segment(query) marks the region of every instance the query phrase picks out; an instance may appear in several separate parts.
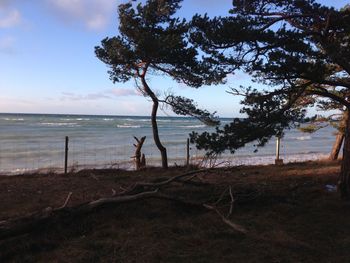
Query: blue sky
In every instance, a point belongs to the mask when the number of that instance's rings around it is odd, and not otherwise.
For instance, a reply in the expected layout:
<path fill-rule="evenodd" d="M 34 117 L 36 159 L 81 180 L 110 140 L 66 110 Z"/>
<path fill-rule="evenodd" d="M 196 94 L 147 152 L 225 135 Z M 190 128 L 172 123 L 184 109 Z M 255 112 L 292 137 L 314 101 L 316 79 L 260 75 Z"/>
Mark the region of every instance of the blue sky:
<path fill-rule="evenodd" d="M 35 0 L 31 1 L 15 0 L 0 0 L 0 112 L 31 113 L 93 114 L 124 115 L 150 115 L 151 103 L 137 93 L 133 82 L 113 84 L 109 79 L 106 66 L 95 57 L 94 48 L 105 36 L 112 36 L 117 34 L 118 21 L 116 12 L 119 1 L 115 0 Z M 152 88 L 160 94 L 171 92 L 194 99 L 199 105 L 211 111 L 217 111 L 219 116 L 226 117 L 239 116 L 239 99 L 225 93 L 231 87 L 236 87 L 250 83 L 248 78 L 240 73 L 229 77 L 227 84 L 196 89 L 190 88 L 163 77 L 150 77 L 149 81 Z M 209 13 L 209 15 L 226 15 L 230 7 L 231 0 L 184 0 L 178 16 L 189 18 L 195 13 Z M 324 0 L 318 2 L 339 8 L 347 4 L 348 0 Z M 173 115 L 166 109 L 160 115 L 168 114 Z"/>

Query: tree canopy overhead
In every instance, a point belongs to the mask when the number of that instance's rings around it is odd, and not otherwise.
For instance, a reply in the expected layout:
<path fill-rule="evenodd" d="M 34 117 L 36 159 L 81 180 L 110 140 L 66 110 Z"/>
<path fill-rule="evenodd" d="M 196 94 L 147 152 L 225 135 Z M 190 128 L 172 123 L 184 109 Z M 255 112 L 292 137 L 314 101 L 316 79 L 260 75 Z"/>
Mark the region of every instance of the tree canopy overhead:
<path fill-rule="evenodd" d="M 346 9 L 339 11 L 321 5 L 312 0 L 289 0 L 283 1 L 261 0 L 250 1 L 234 0 L 231 16 L 213 18 L 195 16 L 192 23 L 195 29 L 192 35 L 193 41 L 214 57 L 218 63 L 223 64 L 232 70 L 239 68 L 250 74 L 257 81 L 276 86 L 276 85 L 289 86 L 291 81 L 295 83 L 303 80 L 315 85 L 330 85 L 350 89 L 350 82 L 348 73 L 350 69 L 349 60 L 350 52 L 349 48 L 350 10 Z M 326 91 L 320 89 L 320 94 L 330 96 Z M 347 103 L 340 98 L 342 102 Z"/>
<path fill-rule="evenodd" d="M 184 20 L 173 16 L 180 7 L 181 0 L 174 0 L 170 1 L 162 0 L 149 0 L 144 6 L 140 2 L 134 7 L 133 1 L 119 6 L 119 18 L 120 22 L 119 29 L 120 34 L 117 36 L 103 39 L 100 47 L 96 47 L 95 51 L 98 58 L 111 67 L 109 71 L 111 80 L 115 82 L 126 81 L 136 77 L 140 77 L 148 71 L 164 73 L 176 80 L 193 87 L 198 87 L 207 83 L 219 83 L 225 76 L 218 71 L 210 70 L 211 64 L 199 61 L 197 50 L 187 42 L 188 23 Z"/>
<path fill-rule="evenodd" d="M 249 88 L 242 91 L 233 90 L 234 94 L 244 95 L 242 113 L 247 114 L 247 119 L 241 120 L 237 119 L 231 124 L 219 129 L 216 133 L 192 134 L 192 140 L 197 142 L 198 147 L 217 152 L 221 152 L 225 149 L 235 150 L 250 141 L 259 140 L 259 144 L 264 144 L 272 135 L 279 134 L 285 129 L 292 126 L 302 119 L 307 106 L 320 104 L 324 101 L 338 103 L 349 111 L 350 107 L 349 97 L 350 93 L 350 9 L 346 7 L 340 10 L 322 5 L 313 0 L 233 0 L 230 16 L 212 18 L 197 15 L 192 18 L 192 40 L 194 45 L 209 55 L 208 60 L 223 67 L 228 71 L 242 70 L 250 75 L 254 81 L 266 84 L 267 90 L 259 91 Z M 340 188 L 343 196 L 350 196 L 350 122 L 346 126 L 344 154 L 340 183 Z"/>

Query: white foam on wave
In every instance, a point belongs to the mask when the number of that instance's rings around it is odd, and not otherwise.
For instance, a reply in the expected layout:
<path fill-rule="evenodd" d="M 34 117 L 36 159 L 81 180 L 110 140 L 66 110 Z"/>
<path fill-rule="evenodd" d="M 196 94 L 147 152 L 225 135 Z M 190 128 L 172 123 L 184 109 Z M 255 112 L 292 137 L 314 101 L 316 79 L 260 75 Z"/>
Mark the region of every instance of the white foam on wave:
<path fill-rule="evenodd" d="M 225 165 L 229 164 L 229 165 L 233 166 L 242 165 L 263 165 L 274 164 L 275 160 L 275 156 L 273 155 L 267 155 L 263 156 L 259 155 L 255 156 L 245 156 L 233 155 L 232 157 L 226 156 L 219 157 L 217 162 L 219 163 L 221 162 Z M 299 154 L 294 154 L 282 156 L 280 157 L 282 158 L 284 163 L 302 162 L 307 161 L 313 161 L 325 159 L 329 156 L 328 155 L 321 153 L 315 153 L 311 154 L 309 153 L 307 154 L 301 153 Z"/>
<path fill-rule="evenodd" d="M 24 119 L 22 118 L 5 118 L 2 120 L 11 121 L 24 121 Z"/>
<path fill-rule="evenodd" d="M 59 120 L 66 121 L 87 121 L 91 119 L 87 118 L 62 118 Z"/>
<path fill-rule="evenodd" d="M 121 121 L 134 122 L 132 123 L 137 122 L 149 122 L 152 120 L 150 119 L 139 119 L 125 118 L 119 119 L 119 118 L 117 119 Z M 160 121 L 158 120 L 157 120 L 158 122 Z"/>
<path fill-rule="evenodd" d="M 44 123 L 40 123 L 41 126 L 57 127 L 64 126 L 77 127 L 80 126 L 76 123 L 67 123 L 69 122 L 61 123 L 55 123 L 48 122 Z"/>
<path fill-rule="evenodd" d="M 15 168 L 17 169 L 7 170 L 0 170 L 0 175 L 6 175 L 10 176 L 13 175 L 22 174 L 32 171 L 32 169 L 26 168 Z"/>
<path fill-rule="evenodd" d="M 170 123 L 168 122 L 174 123 L 175 122 L 179 122 L 179 120 L 175 120 L 165 119 L 157 119 L 157 122 Z"/>
<path fill-rule="evenodd" d="M 310 136 L 301 136 L 297 137 L 292 138 L 294 139 L 303 141 L 306 140 L 310 140 L 313 138 Z"/>
<path fill-rule="evenodd" d="M 215 162 L 218 167 L 249 165 L 266 165 L 273 164 L 275 160 L 275 155 L 261 156 L 253 156 L 255 155 L 246 156 L 232 155 L 220 156 Z M 97 160 L 86 163 L 86 162 L 75 166 L 79 169 L 86 168 L 112 168 L 133 169 L 133 164 L 128 160 L 117 160 L 111 165 L 110 160 L 105 159 Z M 60 160 L 53 160 L 53 163 L 47 167 L 45 166 L 37 168 L 10 168 L 2 167 L 0 170 L 0 175 L 7 175 L 22 174 L 30 172 L 47 172 L 56 170 L 62 173 L 62 168 L 56 168 L 59 167 Z M 295 154 L 284 156 L 282 158 L 284 163 L 288 163 L 320 160 L 328 158 L 326 154 L 318 153 L 313 154 Z M 213 162 L 203 162 L 203 154 L 191 155 L 191 164 L 199 164 L 205 167 L 214 164 Z M 161 160 L 158 155 L 154 155 L 150 154 L 148 158 L 148 164 L 154 166 L 161 166 Z M 169 155 L 169 163 L 176 161 L 176 164 L 185 163 L 185 159 L 182 157 L 171 158 Z"/>
<path fill-rule="evenodd" d="M 139 125 L 117 125 L 118 128 L 141 128 L 141 126 Z"/>
<path fill-rule="evenodd" d="M 183 128 L 190 128 L 188 129 L 193 128 L 203 128 L 207 126 L 203 124 L 201 125 L 194 125 L 182 126 L 179 127 Z"/>

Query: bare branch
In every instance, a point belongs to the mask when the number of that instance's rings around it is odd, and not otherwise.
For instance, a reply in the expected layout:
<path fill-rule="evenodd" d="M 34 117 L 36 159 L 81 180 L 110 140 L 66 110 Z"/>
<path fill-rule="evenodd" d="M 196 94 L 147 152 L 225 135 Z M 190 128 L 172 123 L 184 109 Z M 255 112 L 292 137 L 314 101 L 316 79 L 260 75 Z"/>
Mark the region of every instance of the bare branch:
<path fill-rule="evenodd" d="M 57 208 L 56 210 L 62 209 L 66 207 L 71 197 L 72 193 L 73 192 L 69 192 L 69 193 L 64 203 L 61 207 Z"/>
<path fill-rule="evenodd" d="M 233 198 L 232 188 L 233 187 L 229 186 L 229 192 L 231 200 L 230 204 L 230 208 L 227 216 L 226 216 L 227 218 L 231 215 L 233 210 L 233 206 L 235 201 L 234 196 Z"/>

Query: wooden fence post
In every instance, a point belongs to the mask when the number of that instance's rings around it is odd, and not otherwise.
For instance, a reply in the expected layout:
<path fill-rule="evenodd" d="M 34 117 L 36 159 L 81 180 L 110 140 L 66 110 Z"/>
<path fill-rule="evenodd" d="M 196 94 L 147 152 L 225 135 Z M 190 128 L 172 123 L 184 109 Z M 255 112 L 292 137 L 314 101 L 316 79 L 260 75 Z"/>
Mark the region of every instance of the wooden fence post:
<path fill-rule="evenodd" d="M 187 168 L 189 166 L 190 156 L 190 147 L 189 138 L 187 139 L 186 152 L 186 164 Z"/>
<path fill-rule="evenodd" d="M 64 173 L 67 174 L 68 162 L 68 151 L 69 147 L 68 149 L 69 138 L 67 135 L 65 138 L 65 153 L 64 168 Z"/>
<path fill-rule="evenodd" d="M 283 159 L 280 159 L 280 139 L 282 139 L 278 136 L 276 139 L 276 155 L 275 164 L 278 165 L 282 165 L 283 163 Z"/>

